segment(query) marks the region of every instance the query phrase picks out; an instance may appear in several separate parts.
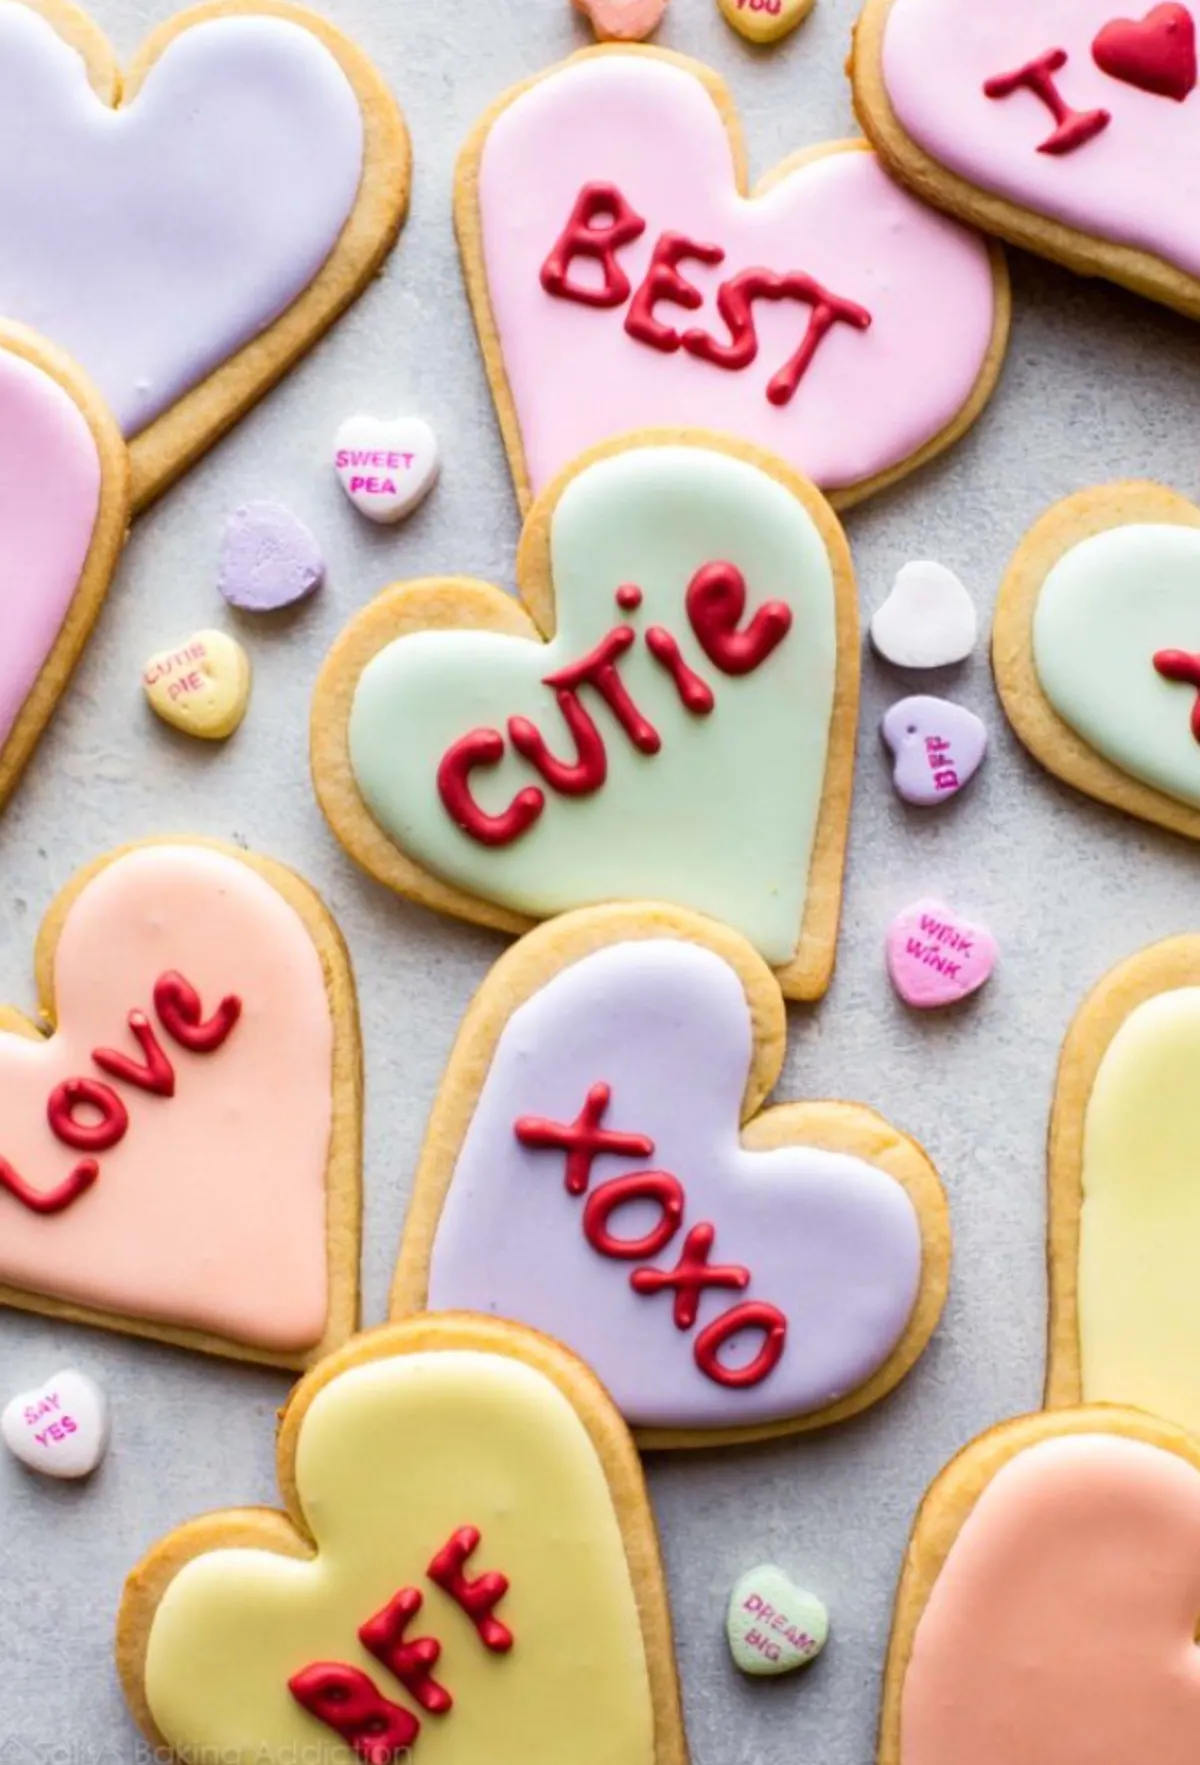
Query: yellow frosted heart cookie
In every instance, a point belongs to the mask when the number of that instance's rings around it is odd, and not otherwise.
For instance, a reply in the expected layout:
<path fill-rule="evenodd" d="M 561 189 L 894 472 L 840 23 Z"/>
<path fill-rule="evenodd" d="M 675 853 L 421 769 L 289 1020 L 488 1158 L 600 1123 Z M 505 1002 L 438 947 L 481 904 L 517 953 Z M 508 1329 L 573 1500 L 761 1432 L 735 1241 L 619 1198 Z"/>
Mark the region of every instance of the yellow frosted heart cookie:
<path fill-rule="evenodd" d="M 198 632 L 177 648 L 158 652 L 145 663 L 142 680 L 147 700 L 160 718 L 188 734 L 207 740 L 223 740 L 234 732 L 244 717 L 250 695 L 251 669 L 247 654 L 236 640 L 221 631 L 207 630 Z"/>
<path fill-rule="evenodd" d="M 419 1765 L 640 1765 L 686 1765 L 667 1604 L 655 1533 L 636 1451 L 608 1398 L 589 1371 L 549 1340 L 496 1321 L 460 1314 L 394 1326 L 364 1335 L 319 1365 L 297 1388 L 282 1418 L 278 1471 L 287 1512 L 238 1509 L 188 1523 L 155 1547 L 127 1582 L 118 1626 L 118 1664 L 131 1708 L 152 1743 L 180 1759 L 219 1758 L 231 1765 L 354 1756 L 375 1765 L 417 1758 Z"/>

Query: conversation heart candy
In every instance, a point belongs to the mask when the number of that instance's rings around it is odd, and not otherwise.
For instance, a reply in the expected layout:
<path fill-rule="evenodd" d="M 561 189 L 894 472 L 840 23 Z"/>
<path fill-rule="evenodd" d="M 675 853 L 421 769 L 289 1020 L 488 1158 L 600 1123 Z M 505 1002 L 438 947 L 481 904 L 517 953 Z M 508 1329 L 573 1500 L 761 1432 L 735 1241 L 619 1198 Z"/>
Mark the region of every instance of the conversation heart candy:
<path fill-rule="evenodd" d="M 0 1415 L 0 1435 L 13 1455 L 30 1469 L 55 1478 L 74 1479 L 90 1475 L 105 1454 L 108 1440 L 108 1408 L 104 1393 L 94 1381 L 74 1369 L 65 1369 L 35 1388 L 12 1397 Z"/>
<path fill-rule="evenodd" d="M 973 603 L 959 578 L 950 569 L 933 561 L 915 561 L 900 569 L 890 594 L 872 618 L 870 629 L 872 644 L 880 656 L 897 666 L 917 669 L 938 668 L 963 661 L 973 649 L 977 634 L 977 617 Z"/>
<path fill-rule="evenodd" d="M 731 1654 L 738 1669 L 751 1676 L 774 1676 L 789 1672 L 813 1660 L 824 1649 L 830 1623 L 825 1606 L 817 1596 L 796 1587 L 779 1567 L 765 1564 L 744 1574 L 732 1588 L 725 1625 Z"/>
<path fill-rule="evenodd" d="M 931 806 L 951 799 L 970 781 L 981 765 L 986 754 L 987 732 L 982 720 L 966 708 L 932 695 L 914 695 L 895 703 L 886 714 L 881 725 L 882 737 L 894 756 L 893 785 L 901 798 L 912 805 Z"/>
<path fill-rule="evenodd" d="M 234 732 L 244 716 L 250 692 L 251 674 L 249 659 L 240 644 L 226 633 L 205 629 L 191 636 L 180 647 L 155 654 L 144 665 L 142 680 L 147 700 L 159 717 L 176 728 L 201 739 L 222 740 Z"/>
<path fill-rule="evenodd" d="M 812 9 L 814 0 L 718 0 L 719 9 L 728 24 L 744 38 L 754 43 L 767 44 L 779 41 L 797 27 Z"/>
<path fill-rule="evenodd" d="M 419 418 L 382 419 L 359 415 L 347 419 L 340 427 L 334 441 L 334 463 L 341 485 L 352 504 L 369 519 L 381 523 L 395 523 L 410 514 L 433 488 L 440 466 L 436 437 L 430 426 Z"/>
<path fill-rule="evenodd" d="M 320 586 L 324 577 L 324 561 L 314 536 L 286 507 L 267 501 L 255 501 L 238 508 L 229 519 L 222 538 L 218 571 L 218 589 L 227 602 L 246 612 L 267 612 L 281 609 L 306 598 Z"/>
<path fill-rule="evenodd" d="M 588 19 L 598 41 L 637 42 L 651 35 L 661 21 L 666 9 L 667 0 L 573 0 L 576 9 Z"/>
<path fill-rule="evenodd" d="M 886 942 L 887 969 L 895 989 L 904 1002 L 918 1009 L 935 1009 L 964 999 L 982 987 L 991 976 L 999 950 L 988 928 L 970 921 L 936 900 L 924 899 L 913 904 L 896 918 L 889 929 Z"/>

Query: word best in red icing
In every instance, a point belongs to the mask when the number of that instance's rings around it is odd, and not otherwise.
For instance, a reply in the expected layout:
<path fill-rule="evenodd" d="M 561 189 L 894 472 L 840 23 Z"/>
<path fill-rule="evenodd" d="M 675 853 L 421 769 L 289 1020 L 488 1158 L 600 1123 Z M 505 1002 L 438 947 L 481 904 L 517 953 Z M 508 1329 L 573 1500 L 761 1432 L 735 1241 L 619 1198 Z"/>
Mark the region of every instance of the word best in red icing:
<path fill-rule="evenodd" d="M 864 307 L 829 290 L 803 271 L 748 266 L 723 279 L 715 303 L 728 335 L 721 339 L 699 325 L 680 330 L 657 313 L 660 306 L 694 312 L 703 305 L 703 294 L 680 267 L 689 263 L 710 267 L 723 265 L 727 253 L 719 244 L 696 241 L 680 233 L 664 230 L 657 239 L 647 271 L 635 292 L 620 253 L 644 233 L 647 225 L 615 184 L 594 181 L 583 186 L 563 230 L 541 267 L 540 282 L 547 295 L 599 310 L 619 308 L 629 302 L 622 327 L 630 339 L 669 355 L 680 351 L 717 368 L 738 373 L 754 364 L 760 351 L 753 310 L 757 302 L 794 302 L 803 310 L 798 344 L 791 356 L 771 373 L 764 393 L 771 404 L 784 407 L 791 401 L 825 337 L 838 325 L 865 332 L 873 322 Z M 596 266 L 600 275 L 581 278 L 574 270 L 580 261 Z"/>
<path fill-rule="evenodd" d="M 513 1126 L 518 1141 L 530 1150 L 564 1154 L 564 1187 L 571 1197 L 586 1197 L 582 1217 L 584 1238 L 598 1254 L 618 1262 L 637 1262 L 628 1279 L 634 1292 L 647 1298 L 669 1297 L 674 1328 L 686 1333 L 696 1329 L 701 1296 L 708 1291 L 746 1292 L 752 1281 L 751 1271 L 741 1265 L 716 1262 L 716 1226 L 705 1220 L 689 1226 L 672 1269 L 649 1266 L 684 1231 L 687 1196 L 680 1178 L 662 1169 L 644 1168 L 611 1178 L 591 1190 L 592 1164 L 601 1154 L 633 1160 L 653 1158 L 656 1146 L 649 1136 L 612 1130 L 604 1125 L 612 1099 L 611 1087 L 602 1080 L 591 1087 L 574 1122 L 562 1123 L 535 1116 L 520 1116 Z M 747 1298 L 728 1306 L 694 1336 L 693 1355 L 698 1369 L 713 1382 L 730 1389 L 746 1389 L 762 1383 L 777 1367 L 785 1348 L 789 1320 L 775 1305 Z M 654 1224 L 635 1239 L 620 1234 L 612 1223 L 625 1205 L 648 1201 L 659 1210 Z M 730 1366 L 720 1357 L 723 1347 L 745 1330 L 761 1336 L 759 1352 L 746 1365 Z"/>

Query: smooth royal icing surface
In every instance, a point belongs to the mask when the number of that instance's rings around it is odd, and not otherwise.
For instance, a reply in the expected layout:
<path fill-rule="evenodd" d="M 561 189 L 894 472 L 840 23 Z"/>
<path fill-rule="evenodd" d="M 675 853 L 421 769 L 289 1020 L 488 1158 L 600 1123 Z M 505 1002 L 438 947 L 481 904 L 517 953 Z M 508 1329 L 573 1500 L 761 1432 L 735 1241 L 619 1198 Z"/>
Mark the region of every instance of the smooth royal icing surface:
<path fill-rule="evenodd" d="M 680 941 L 651 940 L 608 947 L 561 972 L 512 1015 L 501 1037 L 459 1157 L 432 1251 L 428 1303 L 431 1309 L 470 1309 L 518 1319 L 563 1340 L 595 1368 L 631 1424 L 655 1427 L 732 1427 L 812 1412 L 858 1388 L 887 1360 L 904 1330 L 920 1287 L 921 1237 L 915 1210 L 900 1183 L 860 1159 L 802 1146 L 750 1154 L 738 1143 L 741 1102 L 752 1052 L 752 1026 L 740 979 L 715 953 Z M 593 1249 L 582 1228 L 583 1201 L 564 1187 L 565 1154 L 521 1145 L 513 1125 L 528 1115 L 572 1123 L 597 1082 L 611 1087 L 603 1126 L 650 1137 L 655 1150 L 642 1158 L 603 1153 L 593 1165 L 589 1194 L 609 1180 L 648 1167 L 677 1176 L 687 1198 L 680 1231 L 660 1253 L 640 1260 L 659 1269 L 675 1268 L 688 1230 L 704 1221 L 716 1227 L 711 1263 L 747 1267 L 751 1279 L 743 1292 L 709 1289 L 700 1298 L 697 1332 L 741 1300 L 764 1301 L 783 1311 L 789 1325 L 783 1356 L 766 1379 L 740 1390 L 715 1383 L 697 1367 L 694 1333 L 675 1327 L 671 1294 L 639 1294 L 630 1287 L 631 1261 L 614 1260 Z M 654 1226 L 659 1210 L 649 1200 L 634 1200 L 610 1217 L 614 1236 L 635 1240 Z M 721 1352 L 733 1367 L 752 1361 L 762 1338 L 750 1331 Z"/>
<path fill-rule="evenodd" d="M 654 1765 L 653 1709 L 635 1596 L 612 1499 L 590 1437 L 564 1395 L 542 1375 L 521 1363 L 481 1352 L 444 1351 L 371 1362 L 342 1373 L 316 1397 L 301 1427 L 295 1481 L 318 1554 L 309 1562 L 248 1549 L 220 1549 L 186 1563 L 168 1587 L 151 1625 L 145 1665 L 145 1691 L 156 1725 L 182 1757 L 200 1757 L 211 1748 L 235 1765 L 341 1755 L 339 1738 L 289 1696 L 288 1678 L 313 1662 L 347 1663 L 368 1674 L 387 1697 L 411 1709 L 411 1701 L 357 1637 L 359 1627 L 408 1585 L 425 1595 L 411 1637 L 430 1636 L 443 1645 L 435 1676 L 452 1693 L 453 1707 L 441 1716 L 424 1716 L 415 1751 L 432 1765 L 560 1765 L 567 1750 L 574 1765 Z M 451 1534 L 467 1524 L 479 1530 L 478 1569 L 501 1571 L 511 1583 L 499 1610 L 516 1638 L 508 1654 L 488 1653 L 463 1613 L 425 1579 L 426 1565 Z"/>
<path fill-rule="evenodd" d="M 99 509 L 101 465 L 97 443 L 85 418 L 66 391 L 40 368 L 14 354 L 0 350 L 0 748 L 7 737 L 58 636 L 83 573 Z"/>
<path fill-rule="evenodd" d="M 358 682 L 349 727 L 351 763 L 368 808 L 386 832 L 436 874 L 535 917 L 610 898 L 665 899 L 703 911 L 741 930 L 771 962 L 785 963 L 797 947 L 824 781 L 836 667 L 835 595 L 832 568 L 822 539 L 808 511 L 776 481 L 746 462 L 697 448 L 643 448 L 597 463 L 570 483 L 552 518 L 551 554 L 557 605 L 557 633 L 549 645 L 475 631 L 428 631 L 394 641 L 369 662 Z M 621 659 L 619 677 L 661 737 L 661 750 L 650 756 L 635 748 L 591 688 L 583 692 L 603 733 L 608 771 L 604 785 L 590 796 L 566 797 L 549 792 L 540 821 L 508 845 L 483 846 L 459 829 L 438 794 L 438 765 L 449 746 L 480 726 L 504 731 L 514 713 L 534 720 L 556 755 L 569 756 L 573 747 L 545 675 L 590 651 L 603 636 L 625 621 L 641 635 L 657 622 L 675 637 L 689 665 L 711 685 L 716 705 L 709 716 L 692 715 L 641 640 Z M 784 601 L 793 613 L 792 628 L 762 666 L 737 678 L 717 672 L 698 645 L 683 609 L 692 574 L 714 560 L 733 562 L 745 575 L 748 615 L 769 600 Z M 540 777 L 510 747 L 498 766 L 475 771 L 471 788 L 479 802 L 495 814 Z M 639 608 L 624 611 L 614 596 L 627 583 L 643 590 Z"/>
<path fill-rule="evenodd" d="M 887 178 L 872 153 L 839 151 L 795 171 L 759 199 L 747 200 L 736 192 L 729 137 L 709 89 L 685 69 L 647 55 L 615 53 L 565 65 L 521 94 L 491 125 L 479 168 L 482 247 L 490 297 L 534 493 L 582 451 L 606 437 L 658 424 L 698 426 L 734 434 L 777 453 L 827 490 L 851 485 L 895 467 L 935 437 L 968 401 L 991 346 L 995 314 L 993 277 L 987 251 L 976 236 L 914 201 Z M 701 311 L 660 301 L 653 316 L 681 331 L 698 326 L 724 342 L 729 331 L 714 307 L 719 284 L 746 268 L 803 272 L 870 312 L 868 331 L 837 324 L 825 337 L 790 402 L 776 407 L 765 395 L 769 378 L 796 350 L 804 335 L 808 309 L 792 300 L 754 303 L 759 357 L 741 372 L 724 371 L 682 349 L 669 354 L 635 341 L 623 328 L 626 308 L 599 309 L 547 294 L 539 275 L 584 186 L 598 181 L 615 185 L 647 225 L 619 256 L 636 290 L 661 234 L 670 231 L 724 250 L 719 266 L 686 261 L 681 272 L 705 296 Z M 598 266 L 576 263 L 572 279 L 581 283 Z"/>
<path fill-rule="evenodd" d="M 176 1077 L 173 1097 L 108 1078 L 128 1113 L 128 1127 L 119 1143 L 94 1154 L 100 1172 L 91 1186 L 59 1213 L 36 1213 L 0 1186 L 0 1281 L 89 1307 L 199 1330 L 282 1353 L 310 1346 L 324 1334 L 327 1308 L 326 1171 L 331 1125 L 332 1022 L 320 957 L 298 915 L 261 876 L 232 858 L 199 848 L 153 846 L 124 854 L 90 881 L 67 912 L 55 959 L 57 1032 L 47 1040 L 0 1035 L 0 1154 L 30 1187 L 44 1194 L 62 1183 L 80 1156 L 51 1131 L 46 1100 L 60 1082 L 75 1077 L 104 1080 L 90 1056 L 98 1046 L 141 1058 L 127 1019 L 132 1010 L 147 1014 Z M 207 1054 L 188 1051 L 167 1033 L 151 1006 L 157 980 L 173 970 L 197 989 L 206 1017 L 231 993 L 242 1001 L 241 1015 L 224 1043 Z"/>
<path fill-rule="evenodd" d="M 1196 1279 L 1196 1246 L 1200 1238 L 1200 1120 L 1196 1081 L 1200 1052 L 1200 988 L 1186 987 L 1150 998 L 1127 1017 L 1110 1044 L 1097 1073 L 1087 1109 L 1083 1161 L 1078 1280 L 1078 1321 L 1084 1402 L 1125 1402 L 1200 1431 L 1200 1378 L 1195 1345 L 1200 1336 L 1200 1286 Z"/>
<path fill-rule="evenodd" d="M 31 8 L 0 3 L 0 65 L 6 97 L 0 116 L 0 314 L 30 324 L 80 361 L 111 405 L 126 436 L 135 435 L 277 317 L 317 275 L 355 204 L 362 167 L 363 123 L 356 94 L 333 56 L 311 32 L 278 17 L 222 17 L 191 26 L 167 45 L 127 108 L 111 109 L 91 88 L 83 58 Z"/>
<path fill-rule="evenodd" d="M 1200 745 L 1189 724 L 1197 692 L 1185 683 L 1164 678 L 1153 661 L 1162 651 L 1200 652 L 1200 529 L 1166 524 L 1137 524 L 1114 528 L 1084 540 L 1068 552 L 1049 573 L 1039 595 L 1033 627 L 1033 654 L 1039 681 L 1054 710 L 1096 750 L 1125 772 L 1184 802 L 1200 803 Z"/>
<path fill-rule="evenodd" d="M 1039 1442 L 1014 1457 L 992 1478 L 962 1525 L 919 1621 L 903 1687 L 900 1765 L 1082 1765 L 1153 1758 L 1155 1765 L 1190 1765 L 1200 1747 L 1200 1656 L 1194 1643 L 1200 1611 L 1200 1472 L 1176 1455 L 1140 1441 L 1104 1435 L 1081 1435 Z"/>
<path fill-rule="evenodd" d="M 1192 164 L 1200 147 L 1200 92 L 1181 103 L 1105 74 L 1093 56 L 1094 39 L 1114 18 L 1145 13 L 1145 5 L 1124 6 L 1120 0 L 1007 0 L 994 6 L 974 0 L 894 0 L 885 25 L 883 71 L 888 97 L 905 132 L 937 160 L 975 185 L 1089 235 L 1150 252 L 1190 274 L 1200 274 L 1200 227 L 1170 168 Z M 1104 111 L 1109 123 L 1071 152 L 1038 151 L 1056 128 L 1051 109 L 1026 89 L 1004 98 L 988 98 L 985 83 L 1020 69 L 1052 49 L 1066 51 L 1066 62 L 1052 77 L 1064 103 L 1081 115 Z"/>

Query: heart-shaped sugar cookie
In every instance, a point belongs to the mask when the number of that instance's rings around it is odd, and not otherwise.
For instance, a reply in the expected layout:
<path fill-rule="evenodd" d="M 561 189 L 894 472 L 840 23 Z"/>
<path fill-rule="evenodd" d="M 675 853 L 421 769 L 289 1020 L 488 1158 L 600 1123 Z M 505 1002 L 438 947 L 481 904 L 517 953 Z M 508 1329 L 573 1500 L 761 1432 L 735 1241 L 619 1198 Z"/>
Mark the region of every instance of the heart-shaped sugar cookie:
<path fill-rule="evenodd" d="M 1084 492 L 1054 506 L 1028 534 L 1006 573 L 997 604 L 993 633 L 993 660 L 1001 701 L 1017 734 L 1038 760 L 1058 777 L 1099 800 L 1193 838 L 1200 838 L 1200 718 L 1195 714 L 1200 684 L 1200 507 L 1156 485 L 1132 483 Z"/>
<path fill-rule="evenodd" d="M 124 542 L 129 516 L 129 465 L 124 443 L 103 403 L 76 368 L 54 349 L 22 328 L 0 323 L 0 807 L 7 801 L 54 710 L 99 613 Z"/>
<path fill-rule="evenodd" d="M 1059 1069 L 1049 1148 L 1049 1264 L 1051 1279 L 1051 1325 L 1046 1404 L 1121 1403 L 1149 1410 L 1200 1434 L 1200 1379 L 1195 1348 L 1200 1312 L 1194 1268 L 1200 1233 L 1200 1192 L 1196 1180 L 1200 1127 L 1195 1081 L 1200 1052 L 1200 937 L 1185 935 L 1154 945 L 1121 964 L 1103 979 L 1084 1002 L 1065 1040 Z"/>
<path fill-rule="evenodd" d="M 539 928 L 499 962 L 471 1007 L 442 1084 L 417 1177 L 393 1294 L 393 1313 L 469 1310 L 516 1319 L 564 1342 L 594 1368 L 644 1446 L 699 1446 L 739 1441 L 840 1420 L 885 1395 L 919 1358 L 939 1317 L 946 1286 L 950 1234 L 940 1182 L 920 1148 L 864 1107 L 829 1103 L 791 1104 L 756 1113 L 781 1069 L 786 1030 L 782 998 L 770 973 L 742 939 L 707 920 L 660 905 L 591 908 Z"/>
<path fill-rule="evenodd" d="M 878 1765 L 1052 1765 L 1151 1758 L 1159 1765 L 1189 1765 L 1200 1745 L 1200 1673 L 1195 1640 L 1200 1620 L 1200 1448 L 1184 1431 L 1132 1410 L 1100 1406 L 1008 1422 L 977 1439 L 936 1479 L 917 1516 L 897 1600 L 884 1689 Z"/>
<path fill-rule="evenodd" d="M 645 435 L 598 450 L 555 484 L 527 519 L 516 575 L 528 612 L 501 590 L 461 579 L 412 583 L 391 589 L 351 621 L 320 674 L 313 707 L 312 769 L 324 812 L 352 856 L 393 888 L 445 911 L 515 932 L 573 906 L 610 899 L 665 898 L 707 913 L 742 931 L 779 971 L 789 997 L 818 997 L 828 984 L 836 931 L 857 707 L 858 645 L 852 570 L 843 534 L 822 498 L 778 463 L 713 437 Z"/>
<path fill-rule="evenodd" d="M 193 1521 L 158 1544 L 128 1579 L 118 1628 L 118 1663 L 129 1704 L 150 1742 L 182 1760 L 216 1755 L 231 1763 L 358 1757 L 370 1765 L 488 1759 L 495 1765 L 560 1765 L 566 1748 L 574 1765 L 686 1765 L 667 1603 L 655 1531 L 636 1453 L 597 1380 L 556 1345 L 490 1319 L 424 1319 L 364 1335 L 319 1366 L 292 1394 L 278 1437 L 279 1478 L 288 1513 L 242 1509 Z"/>
<path fill-rule="evenodd" d="M 359 50 L 315 14 L 282 4 L 216 0 L 180 14 L 152 34 L 123 77 L 100 31 L 83 15 L 46 1 L 6 2 L 0 9 L 0 77 L 6 98 L 0 114 L 0 314 L 33 324 L 82 363 L 131 442 L 136 507 L 155 497 L 274 383 L 370 280 L 396 237 L 408 201 L 409 151 L 404 122 L 386 86 Z"/>
<path fill-rule="evenodd" d="M 1191 162 L 1200 148 L 1200 101 L 1196 98 L 1195 5 L 1159 4 L 1140 17 L 1126 17 L 1120 0 L 1004 0 L 1004 5 L 982 6 L 975 0 L 867 0 L 856 28 L 852 74 L 858 119 L 887 167 L 919 194 L 960 218 L 1087 275 L 1101 275 L 1196 317 L 1200 315 L 1200 224 L 1166 168 Z"/>
<path fill-rule="evenodd" d="M 36 953 L 39 998 L 50 1035 L 10 1008 L 0 1017 L 0 1302 L 271 1364 L 302 1367 L 345 1339 L 356 1323 L 360 1104 L 356 1009 L 348 965 L 337 928 L 308 886 L 274 862 L 199 843 L 150 843 L 114 853 L 81 873 L 56 900 L 42 925 Z"/>
<path fill-rule="evenodd" d="M 774 453 L 844 506 L 891 483 L 957 440 L 982 409 L 996 382 L 1007 338 L 1009 299 L 1004 262 L 975 236 L 912 200 L 858 141 L 827 144 L 786 160 L 749 195 L 739 126 L 726 85 L 702 64 L 656 49 L 612 45 L 582 52 L 503 96 L 484 116 L 459 157 L 455 222 L 479 335 L 522 510 L 578 455 L 609 438 L 653 425 L 717 430 Z"/>

